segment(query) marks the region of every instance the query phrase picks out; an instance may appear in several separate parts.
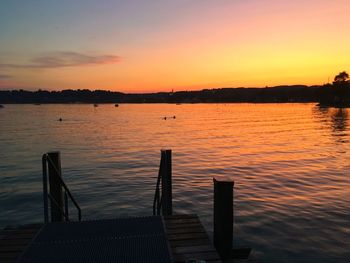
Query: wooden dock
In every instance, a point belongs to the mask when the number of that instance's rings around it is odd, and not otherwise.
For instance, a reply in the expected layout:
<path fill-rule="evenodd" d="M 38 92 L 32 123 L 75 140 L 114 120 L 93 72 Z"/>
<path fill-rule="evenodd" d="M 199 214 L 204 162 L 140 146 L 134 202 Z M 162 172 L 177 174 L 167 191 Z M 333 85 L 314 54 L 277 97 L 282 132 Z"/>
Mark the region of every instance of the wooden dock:
<path fill-rule="evenodd" d="M 44 154 L 42 160 L 43 170 L 44 224 L 33 224 L 6 228 L 0 232 L 0 262 L 29 262 L 38 261 L 44 263 L 54 255 L 56 260 L 60 262 L 85 262 L 85 257 L 90 262 L 126 262 L 158 262 L 170 262 L 183 263 L 202 262 L 209 263 L 222 262 L 221 258 L 226 262 L 258 262 L 249 258 L 251 248 L 233 248 L 233 181 L 225 178 L 213 178 L 214 186 L 214 213 L 213 228 L 214 232 L 213 245 L 197 215 L 193 214 L 181 215 L 173 215 L 172 202 L 172 187 L 171 150 L 162 150 L 160 166 L 153 205 L 153 216 L 148 217 L 105 219 L 88 221 L 81 221 L 81 209 L 61 177 L 60 152 L 53 152 Z M 68 197 L 78 211 L 78 221 L 71 222 L 68 205 Z"/>
<path fill-rule="evenodd" d="M 25 248 L 35 236 L 38 232 L 42 226 L 42 224 L 30 224 L 17 227 L 7 227 L 0 232 L 0 262 L 3 263 L 12 262 L 16 262 L 16 260 L 21 254 Z"/>
<path fill-rule="evenodd" d="M 165 217 L 165 227 L 167 236 L 170 243 L 172 253 L 174 262 L 185 262 L 192 259 L 200 260 L 204 260 L 211 263 L 221 262 L 220 258 L 216 250 L 211 243 L 209 239 L 208 235 L 200 221 L 197 215 L 174 215 Z"/>
<path fill-rule="evenodd" d="M 214 263 L 221 262 L 220 257 L 211 243 L 207 234 L 197 215 L 173 215 L 164 217 L 165 229 L 166 235 L 170 245 L 174 262 L 178 263 L 193 260 L 205 260 L 205 262 Z M 29 243 L 36 235 L 43 224 L 32 224 L 30 225 L 25 225 L 13 228 L 8 227 L 0 232 L 0 263 L 15 262 Z"/>

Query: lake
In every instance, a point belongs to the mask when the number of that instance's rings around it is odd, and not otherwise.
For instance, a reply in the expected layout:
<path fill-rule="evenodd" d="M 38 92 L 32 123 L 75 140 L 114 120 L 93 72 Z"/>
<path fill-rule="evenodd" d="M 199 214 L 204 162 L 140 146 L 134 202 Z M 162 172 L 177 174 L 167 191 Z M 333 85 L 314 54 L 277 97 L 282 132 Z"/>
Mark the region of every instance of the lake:
<path fill-rule="evenodd" d="M 311 104 L 124 104 L 117 107 L 111 104 L 100 104 L 97 108 L 90 104 L 70 105 L 6 105 L 0 112 L 0 227 L 43 221 L 41 155 L 49 151 L 61 151 L 63 177 L 82 209 L 83 219 L 107 218 L 123 216 L 143 216 L 152 214 L 152 205 L 160 158 L 160 149 L 173 149 L 173 192 L 175 213 L 197 213 L 208 231 L 212 236 L 213 185 L 212 176 L 223 175 L 230 177 L 235 181 L 234 198 L 235 219 L 234 228 L 234 244 L 253 247 L 254 254 L 266 262 L 350 262 L 350 160 L 349 114 L 347 109 L 323 109 Z"/>

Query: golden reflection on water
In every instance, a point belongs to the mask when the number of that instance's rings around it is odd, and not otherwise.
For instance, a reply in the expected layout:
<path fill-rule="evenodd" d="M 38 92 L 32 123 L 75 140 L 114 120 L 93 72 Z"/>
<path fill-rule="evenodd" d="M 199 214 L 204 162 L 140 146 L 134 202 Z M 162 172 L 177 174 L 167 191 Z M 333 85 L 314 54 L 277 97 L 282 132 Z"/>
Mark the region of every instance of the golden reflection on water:
<path fill-rule="evenodd" d="M 322 122 L 329 124 L 331 130 L 331 134 L 335 137 L 337 142 L 343 143 L 344 142 L 348 142 L 348 138 L 342 138 L 348 135 L 347 130 L 348 132 L 348 109 L 346 108 L 336 108 L 322 107 L 316 106 L 314 112 L 315 110 L 315 116 Z"/>
<path fill-rule="evenodd" d="M 121 105 L 117 108 L 109 104 L 96 107 L 88 105 L 7 105 L 0 113 L 0 161 L 0 183 L 2 187 L 0 194 L 0 205 L 3 209 L 0 219 L 0 224 L 6 224 L 9 218 L 16 218 L 19 223 L 42 218 L 40 170 L 40 155 L 49 150 L 61 150 L 64 177 L 82 206 L 84 217 L 95 218 L 150 214 L 159 162 L 159 149 L 168 148 L 173 150 L 173 180 L 174 208 L 177 213 L 198 213 L 210 233 L 212 228 L 212 176 L 226 176 L 235 180 L 235 224 L 236 242 L 250 245 L 263 254 L 267 263 L 279 258 L 286 262 L 305 261 L 309 262 L 340 261 L 350 261 L 346 254 L 350 249 L 346 238 L 349 228 L 350 216 L 348 206 L 350 199 L 350 182 L 348 109 L 321 108 L 311 104 L 191 104 L 173 105 L 169 104 Z M 166 120 L 164 116 L 177 116 Z"/>

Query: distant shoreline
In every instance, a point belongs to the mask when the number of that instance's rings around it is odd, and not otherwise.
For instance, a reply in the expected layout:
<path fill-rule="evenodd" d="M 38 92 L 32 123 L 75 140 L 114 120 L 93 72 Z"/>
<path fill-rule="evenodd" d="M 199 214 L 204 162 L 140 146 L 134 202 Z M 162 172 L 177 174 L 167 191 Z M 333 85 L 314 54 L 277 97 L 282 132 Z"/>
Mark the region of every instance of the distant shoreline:
<path fill-rule="evenodd" d="M 260 88 L 230 88 L 208 89 L 197 91 L 188 91 L 168 92 L 148 93 L 132 94 L 100 90 L 73 90 L 51 91 L 40 90 L 36 91 L 16 90 L 8 90 L 0 91 L 0 104 L 32 104 L 36 105 L 47 104 L 68 104 L 73 105 L 88 104 L 92 104 L 96 107 L 100 104 L 113 104 L 117 107 L 121 104 L 148 104 L 152 103 L 157 104 L 165 103 L 170 104 L 226 103 L 318 103 L 317 105 L 321 107 L 329 107 L 346 108 L 350 107 L 350 88 L 346 86 L 340 88 L 333 85 L 327 84 L 322 86 L 307 86 L 303 85 L 283 86 Z"/>
<path fill-rule="evenodd" d="M 309 102 L 193 102 L 195 103 L 187 102 L 182 103 L 178 106 L 184 105 L 188 105 L 209 104 L 314 104 L 320 107 L 340 107 L 342 106 L 332 105 L 321 105 L 317 102 L 313 101 Z M 95 103 L 88 103 L 90 102 L 82 103 L 71 103 L 59 102 L 53 103 L 55 102 L 51 102 L 49 103 L 42 103 L 38 105 L 37 105 L 33 103 L 2 103 L 1 105 L 5 106 L 8 105 L 31 105 L 35 106 L 50 105 L 77 105 L 75 106 L 82 105 L 92 105 L 97 104 Z M 167 102 L 127 102 L 125 103 L 119 103 L 119 105 L 133 105 L 154 104 L 161 104 L 178 105 L 177 103 Z M 99 105 L 113 105 L 116 103 L 105 102 L 107 103 L 97 103 Z M 348 106 L 344 106 L 344 108 L 346 107 Z"/>
<path fill-rule="evenodd" d="M 279 102 L 274 101 L 268 102 L 248 102 L 250 101 L 244 102 L 239 102 L 233 101 L 235 102 L 185 102 L 181 103 L 167 102 L 118 102 L 119 106 L 129 104 L 168 104 L 182 106 L 180 105 L 199 104 L 300 104 L 304 103 L 308 104 L 310 103 L 314 103 L 322 108 L 323 106 L 328 107 L 336 106 L 338 105 L 330 104 L 324 104 L 326 105 L 321 104 L 317 101 L 283 101 Z M 58 104 L 67 105 L 113 105 L 116 103 L 114 102 L 45 102 L 37 104 L 38 103 L 24 102 L 10 102 L 6 103 L 1 103 L 1 105 L 31 105 L 35 106 L 48 105 L 56 105 Z"/>
<path fill-rule="evenodd" d="M 319 102 L 323 93 L 327 88 L 323 86 L 316 86 L 295 85 L 291 86 L 281 86 L 261 88 L 230 88 L 208 89 L 197 91 L 186 91 L 168 92 L 148 93 L 132 94 L 100 90 L 91 91 L 89 90 L 73 90 L 51 91 L 40 90 L 36 91 L 16 90 L 6 90 L 0 91 L 0 104 L 88 104 L 93 103 L 97 104 L 112 103 L 167 103 L 178 104 L 209 103 L 308 103 Z"/>

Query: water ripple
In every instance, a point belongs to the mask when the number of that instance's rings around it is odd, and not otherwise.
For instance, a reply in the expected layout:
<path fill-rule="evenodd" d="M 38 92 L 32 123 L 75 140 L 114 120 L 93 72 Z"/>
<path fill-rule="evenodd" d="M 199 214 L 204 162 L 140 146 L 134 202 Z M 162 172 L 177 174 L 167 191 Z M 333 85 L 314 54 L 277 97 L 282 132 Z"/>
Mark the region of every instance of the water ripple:
<path fill-rule="evenodd" d="M 265 262 L 350 262 L 350 214 L 349 210 L 350 194 L 349 134 L 347 109 L 323 109 L 310 104 L 243 104 L 123 105 L 117 108 L 108 104 L 95 108 L 89 105 L 7 105 L 0 113 L 0 208 L 0 226 L 42 221 L 41 155 L 46 151 L 57 150 L 62 151 L 63 176 L 82 208 L 84 218 L 110 218 L 120 216 L 141 216 L 151 214 L 153 197 L 159 162 L 159 149 L 170 147 L 173 151 L 173 184 L 174 208 L 177 213 L 197 213 L 212 236 L 213 176 L 229 176 L 235 181 L 235 222 L 234 226 L 235 244 L 252 246 L 255 253 Z M 173 116 L 177 119 L 162 120 L 162 116 Z M 61 117 L 63 122 L 56 121 Z"/>

